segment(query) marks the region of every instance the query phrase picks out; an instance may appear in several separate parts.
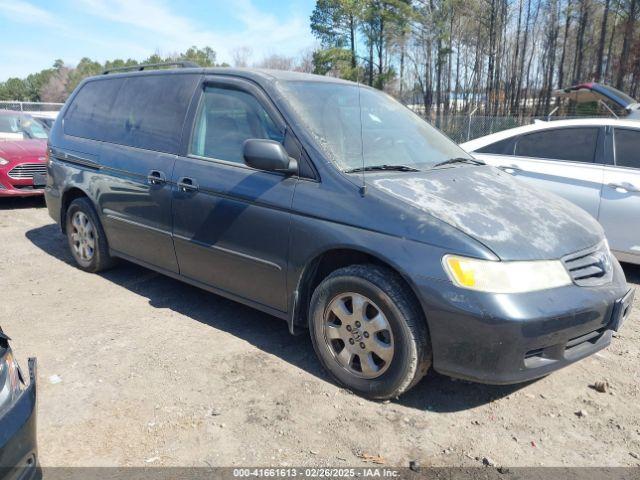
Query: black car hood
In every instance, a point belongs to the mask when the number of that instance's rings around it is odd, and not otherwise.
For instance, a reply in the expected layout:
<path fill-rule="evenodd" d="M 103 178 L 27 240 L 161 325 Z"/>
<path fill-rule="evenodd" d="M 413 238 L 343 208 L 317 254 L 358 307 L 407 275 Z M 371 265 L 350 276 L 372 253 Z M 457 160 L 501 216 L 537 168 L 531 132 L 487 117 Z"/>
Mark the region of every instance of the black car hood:
<path fill-rule="evenodd" d="M 565 255 L 594 245 L 604 237 L 602 228 L 589 214 L 567 201 L 551 193 L 532 188 L 491 166 L 464 166 L 441 168 L 414 173 L 371 175 L 367 183 L 382 191 L 451 225 L 484 244 L 502 260 L 557 259 Z"/>

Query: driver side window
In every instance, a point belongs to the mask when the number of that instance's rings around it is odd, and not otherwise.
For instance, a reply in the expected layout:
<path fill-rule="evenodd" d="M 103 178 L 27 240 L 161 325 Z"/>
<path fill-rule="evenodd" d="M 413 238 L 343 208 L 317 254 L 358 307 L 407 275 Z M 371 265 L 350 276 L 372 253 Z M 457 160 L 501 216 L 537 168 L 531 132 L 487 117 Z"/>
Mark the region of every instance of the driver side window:
<path fill-rule="evenodd" d="M 270 139 L 282 143 L 284 138 L 283 133 L 255 97 L 243 91 L 213 87 L 207 87 L 204 92 L 197 115 L 189 153 L 196 156 L 238 163 L 244 163 L 242 148 L 245 140 L 250 139 Z"/>

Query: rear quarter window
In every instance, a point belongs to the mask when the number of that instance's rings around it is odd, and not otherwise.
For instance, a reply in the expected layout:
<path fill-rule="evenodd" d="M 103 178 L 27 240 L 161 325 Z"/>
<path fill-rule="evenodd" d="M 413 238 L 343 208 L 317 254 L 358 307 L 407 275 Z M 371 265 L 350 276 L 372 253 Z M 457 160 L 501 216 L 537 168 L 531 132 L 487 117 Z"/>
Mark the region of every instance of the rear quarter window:
<path fill-rule="evenodd" d="M 110 118 L 111 109 L 123 81 L 114 79 L 110 80 L 91 81 L 84 84 L 73 99 L 64 118 L 64 132 L 69 135 L 96 140 L 103 140 Z"/>
<path fill-rule="evenodd" d="M 504 155 L 514 155 L 515 137 L 512 137 L 489 144 L 476 150 L 477 153 L 497 154 Z"/>
<path fill-rule="evenodd" d="M 65 132 L 71 135 L 156 151 L 171 153 L 178 153 L 186 113 L 198 81 L 198 75 L 185 75 L 169 74 L 125 77 L 89 82 L 83 87 L 74 100 L 65 119 Z"/>

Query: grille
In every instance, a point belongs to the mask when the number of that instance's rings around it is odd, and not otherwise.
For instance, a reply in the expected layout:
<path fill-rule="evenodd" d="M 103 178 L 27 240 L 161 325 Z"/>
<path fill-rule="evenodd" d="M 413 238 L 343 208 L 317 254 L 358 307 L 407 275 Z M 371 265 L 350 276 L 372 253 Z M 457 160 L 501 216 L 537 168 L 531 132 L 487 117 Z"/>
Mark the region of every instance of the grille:
<path fill-rule="evenodd" d="M 563 261 L 574 283 L 580 286 L 596 286 L 608 283 L 612 280 L 612 268 L 611 255 L 606 240 L 596 246 L 564 257 Z"/>
<path fill-rule="evenodd" d="M 34 174 L 38 173 L 43 174 L 47 174 L 46 164 L 34 163 L 26 163 L 18 165 L 8 172 L 8 176 L 14 179 L 33 179 Z"/>
<path fill-rule="evenodd" d="M 526 352 L 524 356 L 524 365 L 528 368 L 537 368 L 554 362 L 562 359 L 569 360 L 575 359 L 592 350 L 595 345 L 601 340 L 607 331 L 608 327 L 606 326 L 570 339 L 563 344 L 559 344 L 549 345 Z"/>
<path fill-rule="evenodd" d="M 583 344 L 586 342 L 589 342 L 594 345 L 607 330 L 606 326 L 601 328 L 593 331 L 571 339 L 567 342 L 565 347 L 565 351 L 570 351 L 570 350 Z"/>

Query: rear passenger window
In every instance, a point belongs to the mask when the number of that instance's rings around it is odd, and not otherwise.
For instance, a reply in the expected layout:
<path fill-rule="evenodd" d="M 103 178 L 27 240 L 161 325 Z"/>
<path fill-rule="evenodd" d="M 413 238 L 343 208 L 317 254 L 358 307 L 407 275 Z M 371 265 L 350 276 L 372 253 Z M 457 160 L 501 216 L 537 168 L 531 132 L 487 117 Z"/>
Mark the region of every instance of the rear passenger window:
<path fill-rule="evenodd" d="M 127 77 L 93 81 L 83 86 L 71 105 L 69 112 L 65 117 L 65 133 L 76 136 L 162 152 L 178 153 L 185 115 L 197 83 L 199 76 L 170 74 Z"/>
<path fill-rule="evenodd" d="M 270 139 L 282 143 L 284 138 L 282 131 L 259 103 L 256 98 L 247 93 L 236 90 L 211 87 L 207 87 L 204 92 L 197 116 L 191 142 L 190 153 L 197 156 L 239 163 L 244 163 L 242 149 L 245 139 Z"/>
<path fill-rule="evenodd" d="M 599 128 L 592 128 L 565 128 L 542 131 L 524 135 L 517 141 L 515 154 L 519 156 L 590 163 L 594 163 Z"/>
<path fill-rule="evenodd" d="M 640 131 L 627 129 L 621 129 L 615 128 L 615 165 L 640 169 Z"/>
<path fill-rule="evenodd" d="M 187 109 L 194 93 L 198 77 L 194 75 L 183 75 L 169 74 L 132 77 L 127 78 L 120 91 L 111 113 L 112 119 L 108 129 L 109 135 L 108 141 L 115 143 L 146 149 L 170 153 L 178 153 L 182 130 Z"/>

